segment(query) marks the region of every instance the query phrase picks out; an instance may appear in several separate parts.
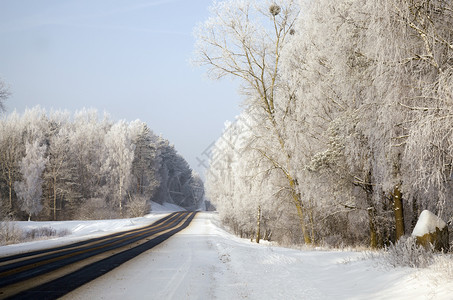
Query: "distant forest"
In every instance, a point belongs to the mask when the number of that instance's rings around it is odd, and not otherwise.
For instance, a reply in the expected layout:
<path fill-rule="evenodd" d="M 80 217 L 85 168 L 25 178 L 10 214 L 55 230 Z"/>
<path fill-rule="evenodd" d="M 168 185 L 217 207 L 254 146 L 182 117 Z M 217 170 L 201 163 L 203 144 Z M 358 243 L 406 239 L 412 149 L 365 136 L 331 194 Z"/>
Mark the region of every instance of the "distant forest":
<path fill-rule="evenodd" d="M 68 112 L 56 111 L 48 112 L 37 107 L 20 114 L 14 112 L 0 119 L 0 219 L 39 220 L 99 219 L 142 216 L 151 210 L 150 201 L 160 203 L 167 202 L 179 205 L 187 209 L 197 209 L 203 204 L 204 190 L 203 183 L 199 176 L 193 172 L 186 161 L 167 140 L 154 134 L 146 124 L 138 120 L 129 123 L 124 121 L 113 122 L 108 116 L 100 117 L 96 110 L 82 110 L 72 115 Z"/>

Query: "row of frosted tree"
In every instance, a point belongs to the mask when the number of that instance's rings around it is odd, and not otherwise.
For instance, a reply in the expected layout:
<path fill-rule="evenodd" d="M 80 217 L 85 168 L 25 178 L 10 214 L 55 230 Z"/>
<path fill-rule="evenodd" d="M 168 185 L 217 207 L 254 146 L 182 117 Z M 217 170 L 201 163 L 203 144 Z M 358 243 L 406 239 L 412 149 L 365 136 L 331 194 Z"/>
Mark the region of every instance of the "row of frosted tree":
<path fill-rule="evenodd" d="M 165 139 L 154 134 L 145 123 L 138 120 L 128 123 L 124 121 L 113 122 L 106 114 L 102 117 L 94 110 L 83 110 L 72 114 L 61 111 L 47 112 L 37 107 L 20 114 L 13 112 L 0 120 L 0 218 L 6 218 L 44 220 L 62 220 L 75 218 L 84 219 L 131 217 L 143 215 L 150 211 L 151 200 L 160 203 L 167 202 L 176 204 L 189 209 L 198 209 L 202 204 L 204 193 L 203 181 L 191 170 L 188 164 Z"/>
<path fill-rule="evenodd" d="M 420 212 L 427 208 L 448 222 L 453 216 L 453 2 L 442 0 L 315 0 L 311 1 L 281 0 L 269 1 L 229 0 L 218 2 L 211 7 L 211 17 L 197 28 L 196 61 L 208 67 L 213 78 L 232 77 L 239 79 L 244 97 L 244 110 L 235 122 L 227 124 L 224 133 L 214 146 L 206 183 L 207 196 L 216 205 L 223 222 L 239 235 L 291 243 L 382 246 L 411 233 Z"/>

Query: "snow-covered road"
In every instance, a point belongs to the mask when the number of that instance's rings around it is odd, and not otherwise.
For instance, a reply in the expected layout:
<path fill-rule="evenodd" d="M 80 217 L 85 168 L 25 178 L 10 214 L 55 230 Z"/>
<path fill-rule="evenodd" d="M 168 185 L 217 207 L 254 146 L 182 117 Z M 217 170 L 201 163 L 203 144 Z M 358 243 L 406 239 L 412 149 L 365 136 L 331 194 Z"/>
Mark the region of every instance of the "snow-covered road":
<path fill-rule="evenodd" d="M 160 245 L 67 295 L 64 299 L 264 299 L 450 299 L 453 292 L 453 282 L 437 275 L 430 269 L 419 270 L 407 268 L 390 269 L 382 266 L 378 260 L 370 260 L 363 258 L 363 254 L 357 252 L 323 251 L 302 251 L 251 243 L 228 234 L 217 226 L 217 216 L 212 213 L 199 213 L 190 226 Z"/>

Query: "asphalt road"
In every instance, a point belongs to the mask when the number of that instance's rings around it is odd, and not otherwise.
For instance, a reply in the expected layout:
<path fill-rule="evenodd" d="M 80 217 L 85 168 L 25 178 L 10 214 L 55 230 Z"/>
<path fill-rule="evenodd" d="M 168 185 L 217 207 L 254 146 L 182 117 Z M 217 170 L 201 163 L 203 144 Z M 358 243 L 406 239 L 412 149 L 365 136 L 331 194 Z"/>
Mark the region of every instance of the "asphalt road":
<path fill-rule="evenodd" d="M 177 212 L 169 215 L 148 226 L 128 231 L 112 234 L 59 247 L 4 257 L 0 257 L 0 299 L 55 299 L 106 273 L 114 268 L 157 245 L 188 226 L 196 214 L 195 212 Z"/>

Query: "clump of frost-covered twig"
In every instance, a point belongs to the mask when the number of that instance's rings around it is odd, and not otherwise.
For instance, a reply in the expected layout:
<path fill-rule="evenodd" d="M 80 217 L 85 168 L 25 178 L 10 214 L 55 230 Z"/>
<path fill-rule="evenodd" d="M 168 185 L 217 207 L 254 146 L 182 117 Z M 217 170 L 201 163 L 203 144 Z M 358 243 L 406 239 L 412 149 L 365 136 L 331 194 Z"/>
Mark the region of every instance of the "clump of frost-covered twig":
<path fill-rule="evenodd" d="M 0 222 L 0 246 L 5 245 L 17 243 L 22 239 L 23 234 L 22 230 L 15 225 L 15 223 L 9 220 L 5 220 L 5 221 Z"/>
<path fill-rule="evenodd" d="M 32 241 L 57 237 L 62 237 L 71 234 L 71 231 L 68 229 L 63 229 L 57 230 L 51 227 L 44 227 L 34 228 L 29 230 L 25 230 L 18 227 L 14 221 L 8 220 L 0 222 L 0 246 L 20 243 Z"/>
<path fill-rule="evenodd" d="M 422 246 L 418 245 L 415 237 L 403 237 L 397 242 L 387 247 L 383 253 L 384 258 L 385 262 L 394 267 L 401 267 L 422 268 L 427 267 L 433 263 L 434 259 L 434 254 L 432 249 L 426 249 Z"/>
<path fill-rule="evenodd" d="M 127 211 L 126 212 L 127 217 L 131 218 L 140 217 L 144 216 L 148 211 L 149 213 L 149 205 L 147 202 L 147 198 L 143 196 L 135 196 L 130 199 L 130 201 L 126 206 Z"/>
<path fill-rule="evenodd" d="M 444 279 L 449 280 L 453 280 L 453 258 L 451 254 L 448 254 L 443 253 L 436 255 L 433 260 L 433 263 L 430 268 L 436 272 L 436 273 L 440 273 Z"/>
<path fill-rule="evenodd" d="M 97 220 L 114 219 L 119 217 L 119 213 L 112 209 L 104 198 L 91 198 L 86 200 L 82 206 L 79 209 L 76 215 L 76 219 L 85 220 Z"/>
<path fill-rule="evenodd" d="M 27 241 L 35 240 L 40 239 L 46 239 L 56 237 L 62 237 L 67 235 L 71 233 L 71 231 L 67 229 L 57 230 L 51 227 L 38 227 L 40 228 L 35 228 L 28 231 L 24 234 L 24 240 Z"/>

